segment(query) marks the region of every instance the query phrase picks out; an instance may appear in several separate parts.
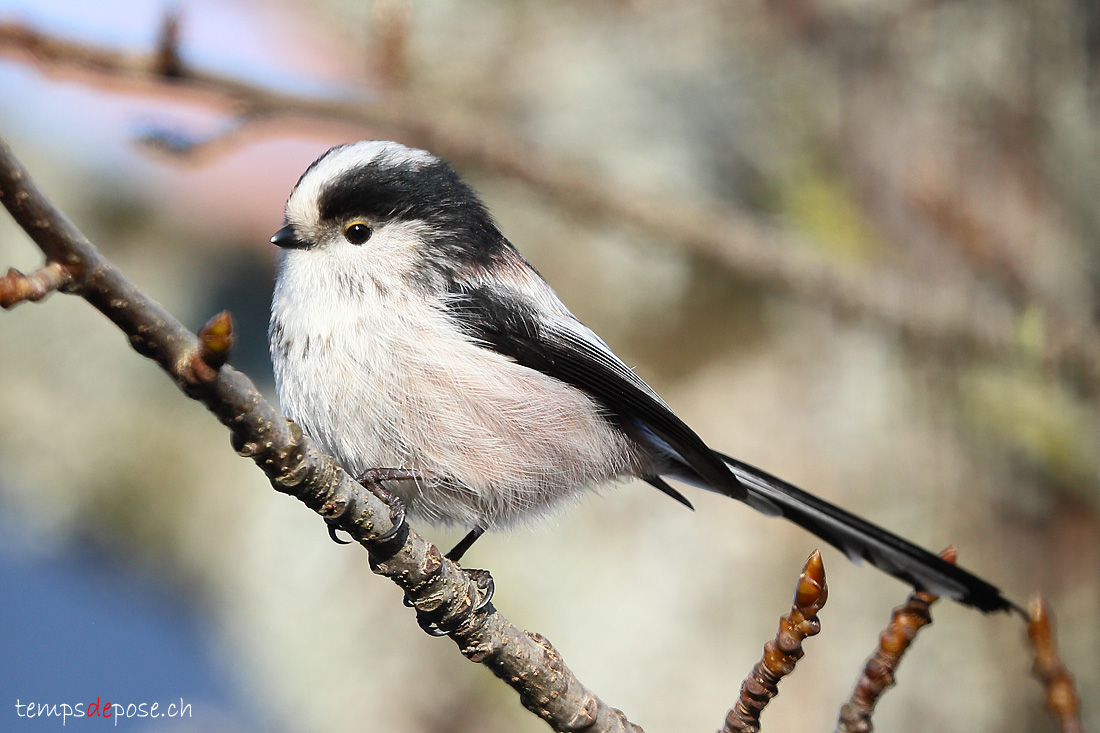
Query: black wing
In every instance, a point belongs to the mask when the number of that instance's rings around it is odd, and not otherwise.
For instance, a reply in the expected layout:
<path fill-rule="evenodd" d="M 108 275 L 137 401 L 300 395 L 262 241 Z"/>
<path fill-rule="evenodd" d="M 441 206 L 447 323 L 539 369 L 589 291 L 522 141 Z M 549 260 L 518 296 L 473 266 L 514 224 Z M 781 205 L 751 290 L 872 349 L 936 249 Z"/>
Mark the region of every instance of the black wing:
<path fill-rule="evenodd" d="M 665 405 L 655 393 L 613 354 L 603 342 L 560 306 L 562 312 L 552 312 L 553 318 L 540 316 L 533 301 L 523 295 L 481 285 L 457 286 L 447 300 L 449 314 L 479 343 L 513 359 L 520 364 L 553 377 L 584 391 L 626 427 L 650 431 L 679 455 L 685 463 L 715 490 L 742 501 L 748 498 L 747 491 L 717 454 Z"/>

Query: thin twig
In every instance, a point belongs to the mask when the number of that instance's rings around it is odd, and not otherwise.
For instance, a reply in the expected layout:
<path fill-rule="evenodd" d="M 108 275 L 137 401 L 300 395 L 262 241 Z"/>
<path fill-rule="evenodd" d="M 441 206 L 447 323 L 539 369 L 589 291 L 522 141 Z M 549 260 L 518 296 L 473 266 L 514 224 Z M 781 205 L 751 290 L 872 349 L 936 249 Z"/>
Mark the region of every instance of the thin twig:
<path fill-rule="evenodd" d="M 1041 596 L 1035 593 L 1029 604 L 1029 615 L 1028 634 L 1034 655 L 1033 674 L 1043 685 L 1046 696 L 1047 709 L 1062 733 L 1083 733 L 1084 729 L 1080 714 L 1080 705 L 1073 678 L 1060 658 L 1054 631 L 1053 614 Z"/>
<path fill-rule="evenodd" d="M 169 128 L 163 125 L 150 125 L 135 136 L 135 142 L 143 149 L 153 154 L 167 157 L 174 163 L 186 163 L 196 165 L 206 164 L 238 144 L 258 127 L 258 123 L 270 118 L 266 115 L 256 112 L 252 112 L 235 116 L 216 129 L 199 134 L 187 132 L 177 127 Z"/>
<path fill-rule="evenodd" d="M 111 264 L 39 190 L 6 143 L 0 141 L 0 201 L 51 262 L 61 263 L 72 278 L 65 290 L 84 298 L 126 333 L 136 351 L 156 361 L 187 395 L 204 403 L 230 431 L 234 448 L 260 465 L 276 490 L 295 497 L 360 543 L 369 553 L 371 569 L 398 584 L 424 620 L 447 633 L 467 658 L 485 665 L 517 691 L 523 704 L 557 731 L 641 731 L 620 712 L 608 706 L 578 681 L 549 642 L 538 634 L 520 631 L 489 604 L 479 607 L 480 593 L 476 582 L 406 524 L 400 502 L 379 484 L 364 486 L 353 480 L 327 455 L 264 400 L 247 376 L 227 365 L 215 366 L 228 351 L 232 328 L 227 315 L 214 318 L 200 339 L 141 291 Z"/>
<path fill-rule="evenodd" d="M 409 67 L 411 10 L 407 0 L 377 0 L 372 9 L 372 34 L 375 48 L 371 61 L 371 66 L 374 78 L 386 88 L 392 90 L 406 88 L 409 80 Z"/>
<path fill-rule="evenodd" d="M 924 591 L 913 591 L 904 604 L 893 609 L 891 621 L 880 636 L 878 648 L 867 662 L 849 700 L 841 709 L 836 730 L 840 733 L 870 733 L 873 729 L 872 716 L 875 706 L 883 693 L 895 684 L 895 676 L 900 660 L 921 628 L 932 623 L 929 607 L 938 600 L 938 596 Z M 957 562 L 957 546 L 951 545 L 940 553 L 940 557 L 953 565 Z"/>
<path fill-rule="evenodd" d="M 10 309 L 25 301 L 39 301 L 68 284 L 71 280 L 71 276 L 63 265 L 57 262 L 49 262 L 31 275 L 25 275 L 13 267 L 0 279 L 0 308 Z"/>
<path fill-rule="evenodd" d="M 482 119 L 463 122 L 452 115 L 440 115 L 437 103 L 403 92 L 386 94 L 382 99 L 338 100 L 294 95 L 229 76 L 191 68 L 181 61 L 171 77 L 165 76 L 159 54 L 125 53 L 109 48 L 62 39 L 18 23 L 0 23 L 0 53 L 30 59 L 53 73 L 120 83 L 129 90 L 172 86 L 173 92 L 192 90 L 198 101 L 248 114 L 303 116 L 356 123 L 429 149 L 457 163 L 517 179 L 573 213 L 637 230 L 653 240 L 676 245 L 735 273 L 744 280 L 826 306 L 843 316 L 857 317 L 892 330 L 927 349 L 953 354 L 964 353 L 998 361 L 1013 360 L 1031 363 L 1069 375 L 1100 392 L 1100 335 L 1093 329 L 1065 322 L 1053 314 L 1044 313 L 1043 344 L 1029 347 L 1019 342 L 1019 325 L 1025 314 L 1011 303 L 991 297 L 978 298 L 972 283 L 952 284 L 907 276 L 889 269 L 842 265 L 816 254 L 816 249 L 780 227 L 765 224 L 749 213 L 728 208 L 720 210 L 667 196 L 643 196 L 609 183 L 585 167 L 546 160 L 505 131 Z"/>
<path fill-rule="evenodd" d="M 738 701 L 729 711 L 720 733 L 757 733 L 760 729 L 760 715 L 765 707 L 778 693 L 778 683 L 783 677 L 792 673 L 797 662 L 804 654 L 801 643 L 806 638 L 820 632 L 820 623 L 816 615 L 827 601 L 828 591 L 821 555 L 816 549 L 809 557 L 800 575 L 790 613 L 780 619 L 779 629 L 774 640 L 765 643 L 763 656 L 742 684 Z"/>
<path fill-rule="evenodd" d="M 156 51 L 156 67 L 159 73 L 166 77 L 176 77 L 182 73 L 183 65 L 180 49 L 180 15 L 178 11 L 170 11 L 165 14 L 163 18 Z"/>

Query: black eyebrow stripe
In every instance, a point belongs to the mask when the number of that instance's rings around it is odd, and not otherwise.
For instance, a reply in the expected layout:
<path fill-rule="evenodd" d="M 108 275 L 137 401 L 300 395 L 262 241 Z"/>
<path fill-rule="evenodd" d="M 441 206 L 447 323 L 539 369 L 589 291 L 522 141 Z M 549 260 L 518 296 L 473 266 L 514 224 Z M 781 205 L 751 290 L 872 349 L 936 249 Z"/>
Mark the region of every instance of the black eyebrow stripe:
<path fill-rule="evenodd" d="M 425 223 L 423 260 L 427 267 L 451 280 L 454 270 L 466 266 L 488 267 L 509 246 L 488 211 L 475 192 L 448 163 L 440 159 L 407 161 L 398 156 L 383 154 L 368 163 L 344 172 L 325 186 L 318 199 L 318 213 L 322 223 L 331 225 L 362 217 L 374 223 L 412 221 Z"/>
<path fill-rule="evenodd" d="M 333 222 L 356 216 L 363 216 L 379 219 L 413 219 L 444 227 L 465 219 L 489 219 L 489 215 L 472 190 L 447 163 L 440 161 L 425 163 L 401 163 L 383 155 L 367 164 L 346 172 L 327 185 L 318 199 L 319 215 L 323 222 Z"/>

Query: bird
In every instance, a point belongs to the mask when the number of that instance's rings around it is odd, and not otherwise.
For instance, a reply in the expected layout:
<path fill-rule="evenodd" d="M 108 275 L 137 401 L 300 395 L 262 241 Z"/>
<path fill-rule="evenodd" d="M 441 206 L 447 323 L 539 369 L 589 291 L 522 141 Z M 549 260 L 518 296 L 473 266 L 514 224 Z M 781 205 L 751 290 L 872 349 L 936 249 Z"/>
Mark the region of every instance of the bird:
<path fill-rule="evenodd" d="M 276 387 L 283 411 L 355 478 L 381 478 L 414 518 L 470 531 L 447 556 L 457 562 L 483 532 L 531 522 L 597 487 L 638 477 L 690 509 L 690 500 L 669 481 L 715 492 L 796 523 L 857 561 L 863 560 L 910 585 L 984 611 L 1021 610 L 989 582 L 868 521 L 750 465 L 710 448 L 605 342 L 572 314 L 545 280 L 503 234 L 480 197 L 449 163 L 429 152 L 395 142 L 368 140 L 331 147 L 308 167 L 289 193 L 282 227 L 269 240 L 281 249 L 268 334 Z"/>

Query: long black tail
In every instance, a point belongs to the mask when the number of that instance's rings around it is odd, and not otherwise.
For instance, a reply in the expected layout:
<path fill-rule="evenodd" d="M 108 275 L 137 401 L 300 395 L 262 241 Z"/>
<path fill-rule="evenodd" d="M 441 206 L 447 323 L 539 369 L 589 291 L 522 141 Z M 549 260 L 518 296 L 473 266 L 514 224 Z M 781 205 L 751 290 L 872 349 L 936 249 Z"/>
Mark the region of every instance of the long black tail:
<path fill-rule="evenodd" d="M 916 588 L 947 597 L 987 612 L 1012 610 L 1026 617 L 1026 612 L 1003 596 L 998 588 L 965 570 L 863 519 L 752 466 L 719 453 L 730 469 L 749 491 L 748 504 L 767 514 L 783 516 L 838 548 L 854 561 L 865 559 L 876 567 Z"/>

